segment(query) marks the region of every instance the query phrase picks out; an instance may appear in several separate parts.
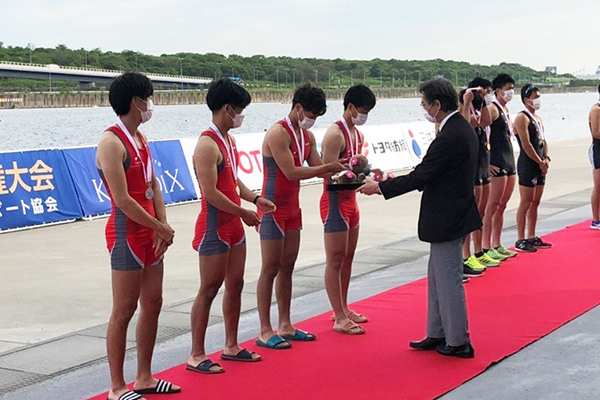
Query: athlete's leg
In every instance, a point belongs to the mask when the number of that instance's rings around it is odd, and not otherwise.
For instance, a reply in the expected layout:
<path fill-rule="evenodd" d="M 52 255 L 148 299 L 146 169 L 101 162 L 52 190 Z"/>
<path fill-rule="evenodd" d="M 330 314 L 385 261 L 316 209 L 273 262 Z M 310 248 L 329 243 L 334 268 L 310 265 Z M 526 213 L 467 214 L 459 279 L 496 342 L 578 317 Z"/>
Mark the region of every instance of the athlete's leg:
<path fill-rule="evenodd" d="M 479 212 L 483 221 L 485 218 L 485 214 L 490 194 L 490 183 L 481 186 L 480 193 L 478 197 L 476 191 L 476 199 Z M 482 229 L 474 231 L 471 235 L 473 240 L 474 252 L 478 253 L 482 252 Z"/>
<path fill-rule="evenodd" d="M 600 219 L 600 169 L 593 169 L 593 188 L 591 198 L 591 206 L 592 210 L 593 220 L 596 221 Z"/>
<path fill-rule="evenodd" d="M 292 276 L 300 245 L 300 229 L 288 230 L 285 233 L 283 254 L 281 262 L 281 267 L 277 275 L 275 289 L 278 306 L 279 315 L 278 334 L 283 335 L 294 334 L 296 329 L 292 326 L 290 313 L 292 293 Z"/>
<path fill-rule="evenodd" d="M 280 270 L 283 256 L 284 244 L 284 238 L 275 240 L 261 240 L 262 267 L 257 285 L 257 294 L 258 310 L 260 322 L 260 330 L 259 339 L 266 343 L 274 334 L 271 323 L 270 316 L 270 310 L 271 306 L 274 281 Z"/>
<path fill-rule="evenodd" d="M 108 399 L 116 399 L 128 390 L 124 379 L 123 368 L 126 346 L 127 329 L 130 321 L 136 309 L 141 290 L 143 270 L 116 270 L 112 269 L 112 285 L 113 305 L 111 314 L 108 325 L 107 336 L 107 351 L 111 380 L 111 389 L 108 395 Z"/>
<path fill-rule="evenodd" d="M 483 221 L 482 240 L 482 244 L 483 248 L 487 249 L 491 248 L 492 243 L 491 242 L 492 233 L 495 216 L 498 210 L 507 180 L 507 176 L 495 176 L 490 178 L 490 189 L 489 200 L 486 209 Z"/>
<path fill-rule="evenodd" d="M 521 185 L 519 185 L 520 201 L 516 217 L 518 236 L 518 240 L 522 240 L 526 238 L 525 234 L 528 212 L 532 204 L 534 196 L 534 188 Z"/>
<path fill-rule="evenodd" d="M 192 336 L 192 351 L 188 363 L 189 365 L 196 366 L 207 359 L 204 346 L 205 342 L 205 337 L 212 303 L 218 292 L 225 278 L 230 251 L 215 255 L 199 256 L 200 272 L 200 288 L 193 305 L 191 314 Z M 215 371 L 221 370 L 216 366 L 210 368 Z"/>
<path fill-rule="evenodd" d="M 516 175 L 511 175 L 506 177 L 506 183 L 496 212 L 493 218 L 492 234 L 491 243 L 492 247 L 498 247 L 501 243 L 501 235 L 503 227 L 504 218 L 504 214 L 507 204 L 511 197 L 514 190 L 516 179 Z"/>
<path fill-rule="evenodd" d="M 326 256 L 325 279 L 325 286 L 334 314 L 337 325 L 343 326 L 348 322 L 347 311 L 344 307 L 341 278 L 341 272 L 348 249 L 348 241 L 349 231 L 325 233 L 324 238 Z"/>
<path fill-rule="evenodd" d="M 348 243 L 346 255 L 342 268 L 341 274 L 342 296 L 342 304 L 345 312 L 347 313 L 351 312 L 348 307 L 347 300 L 348 302 L 348 293 L 351 276 L 353 260 L 355 253 L 359 236 L 359 229 L 358 225 L 355 229 L 350 229 L 348 237 Z"/>
<path fill-rule="evenodd" d="M 532 238 L 536 237 L 536 227 L 538 216 L 538 210 L 543 193 L 545 185 L 537 185 L 534 189 L 531 204 L 529 209 L 527 213 L 527 238 Z"/>

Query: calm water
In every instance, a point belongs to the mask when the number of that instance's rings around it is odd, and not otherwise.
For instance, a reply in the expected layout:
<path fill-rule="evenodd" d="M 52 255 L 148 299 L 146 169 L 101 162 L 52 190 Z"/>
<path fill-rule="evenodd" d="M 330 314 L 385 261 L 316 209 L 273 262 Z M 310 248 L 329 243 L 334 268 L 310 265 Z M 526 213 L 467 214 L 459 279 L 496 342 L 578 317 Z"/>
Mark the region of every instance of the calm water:
<path fill-rule="evenodd" d="M 24 109 L 0 110 L 0 151 L 96 145 L 100 134 L 107 128 L 114 123 L 116 118 L 111 108 L 73 108 L 69 109 Z M 544 120 L 547 140 L 553 142 L 590 136 L 587 121 L 588 108 L 598 99 L 597 93 L 580 93 L 578 94 L 546 94 L 542 96 L 543 104 L 539 114 Z M 210 123 L 210 113 L 206 105 L 196 105 L 170 106 L 157 106 L 151 121 L 143 126 L 143 130 L 151 140 L 195 137 Z M 423 120 L 419 105 L 419 99 L 381 99 L 370 114 L 368 124 L 390 124 Z M 290 104 L 268 103 L 256 103 L 249 106 L 245 112 L 244 126 L 234 132 L 241 134 L 263 131 L 286 114 L 290 108 Z M 327 113 L 316 121 L 315 129 L 324 129 L 342 114 L 343 106 L 341 101 L 329 101 Z M 514 100 L 509 103 L 509 108 L 513 116 L 523 108 L 517 93 Z"/>

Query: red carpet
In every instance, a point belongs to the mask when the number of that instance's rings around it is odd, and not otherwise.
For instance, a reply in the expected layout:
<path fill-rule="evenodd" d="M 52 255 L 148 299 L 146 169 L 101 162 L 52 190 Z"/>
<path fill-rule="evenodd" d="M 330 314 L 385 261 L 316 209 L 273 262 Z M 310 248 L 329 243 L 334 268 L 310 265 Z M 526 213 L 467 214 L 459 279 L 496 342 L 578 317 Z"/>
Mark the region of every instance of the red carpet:
<path fill-rule="evenodd" d="M 252 341 L 243 345 L 263 355 L 263 362 L 252 364 L 218 361 L 218 355 L 212 355 L 212 359 L 221 363 L 227 372 L 220 375 L 203 375 L 185 371 L 183 364 L 161 373 L 157 377 L 177 383 L 184 389 L 180 395 L 149 396 L 148 399 L 288 399 L 434 399 L 479 374 L 492 364 L 512 354 L 556 329 L 600 303 L 600 269 L 594 261 L 600 254 L 599 241 L 600 233 L 589 229 L 589 221 L 543 237 L 554 244 L 554 248 L 530 254 L 523 253 L 465 285 L 472 339 L 477 355 L 472 361 L 442 357 L 435 352 L 418 352 L 408 348 L 408 342 L 424 337 L 426 310 L 426 279 L 419 280 L 353 304 L 355 310 L 368 316 L 372 322 L 365 324 L 366 335 L 353 337 L 334 333 L 331 329 L 330 312 L 300 323 L 298 327 L 318 334 L 317 342 L 295 343 L 291 350 L 277 351 L 257 348 Z M 93 399 L 105 400 L 106 394 Z"/>

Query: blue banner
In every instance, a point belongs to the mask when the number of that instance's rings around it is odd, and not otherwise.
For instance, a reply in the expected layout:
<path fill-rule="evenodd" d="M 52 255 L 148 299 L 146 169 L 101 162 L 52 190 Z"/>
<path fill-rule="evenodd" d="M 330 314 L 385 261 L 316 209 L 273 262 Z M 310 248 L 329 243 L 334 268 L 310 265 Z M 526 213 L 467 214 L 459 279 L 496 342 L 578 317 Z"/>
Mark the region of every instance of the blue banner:
<path fill-rule="evenodd" d="M 22 152 L 0 153 L 0 230 L 4 230 L 70 220 L 82 218 L 82 213 L 66 162 L 61 150 L 41 150 Z"/>
<path fill-rule="evenodd" d="M 166 204 L 196 199 L 197 197 L 191 174 L 186 161 L 181 144 L 180 140 L 166 140 L 162 141 L 150 142 L 149 145 L 154 161 L 154 167 L 155 175 L 159 183 Z"/>
<path fill-rule="evenodd" d="M 154 171 L 166 204 L 195 199 L 196 193 L 188 167 L 179 140 L 170 140 L 149 143 L 154 162 Z M 110 213 L 111 205 L 110 198 L 95 165 L 96 148 L 91 146 L 86 148 L 67 149 L 63 151 L 72 176 L 84 216 L 88 217 Z"/>
<path fill-rule="evenodd" d="M 95 216 L 110 213 L 111 209 L 111 202 L 106 189 L 100 177 L 95 164 L 96 147 L 84 147 L 86 148 L 65 149 L 63 152 L 71 174 L 83 213 L 85 217 Z"/>

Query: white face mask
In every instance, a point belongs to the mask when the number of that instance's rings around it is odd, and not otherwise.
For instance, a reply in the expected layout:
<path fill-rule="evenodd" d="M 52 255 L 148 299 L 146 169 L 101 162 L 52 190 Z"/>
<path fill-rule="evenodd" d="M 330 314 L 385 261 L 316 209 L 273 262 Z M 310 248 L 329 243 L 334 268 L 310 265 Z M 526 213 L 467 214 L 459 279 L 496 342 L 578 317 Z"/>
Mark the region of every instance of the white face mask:
<path fill-rule="evenodd" d="M 487 93 L 485 97 L 485 101 L 486 105 L 487 105 L 491 104 L 494 100 L 495 98 L 494 94 L 490 93 Z"/>
<path fill-rule="evenodd" d="M 298 112 L 298 123 L 300 128 L 307 130 L 314 126 L 316 119 L 309 118 L 305 116 L 301 120 L 300 116 L 300 112 Z"/>
<path fill-rule="evenodd" d="M 426 118 L 426 120 L 432 123 L 436 123 L 437 121 L 435 117 L 436 117 L 439 111 L 439 109 L 434 116 L 429 115 L 428 109 L 426 109 L 421 105 L 424 117 Z M 430 107 L 431 109 L 431 106 Z"/>
<path fill-rule="evenodd" d="M 539 110 L 541 108 L 541 104 L 542 104 L 541 98 L 537 98 L 532 100 L 532 106 L 535 110 Z"/>
<path fill-rule="evenodd" d="M 154 107 L 152 99 L 148 99 L 145 101 L 140 98 L 140 100 L 144 102 L 147 107 L 147 111 L 143 111 L 137 107 L 141 114 L 142 123 L 144 123 L 148 122 L 151 118 L 153 113 Z"/>
<path fill-rule="evenodd" d="M 356 117 L 352 117 L 352 123 L 357 126 L 359 126 L 363 125 L 367 122 L 368 116 L 368 114 L 364 114 L 360 113 L 357 112 L 357 116 Z"/>
<path fill-rule="evenodd" d="M 241 127 L 242 124 L 245 117 L 245 115 L 235 113 L 235 111 L 232 106 L 231 108 L 234 113 L 234 117 L 231 117 L 228 112 L 227 114 L 233 121 L 233 125 L 232 129 L 235 129 Z"/>
<path fill-rule="evenodd" d="M 509 102 L 513 99 L 514 93 L 514 91 L 515 90 L 512 89 L 504 91 L 504 95 L 503 97 L 504 101 L 508 103 Z"/>

